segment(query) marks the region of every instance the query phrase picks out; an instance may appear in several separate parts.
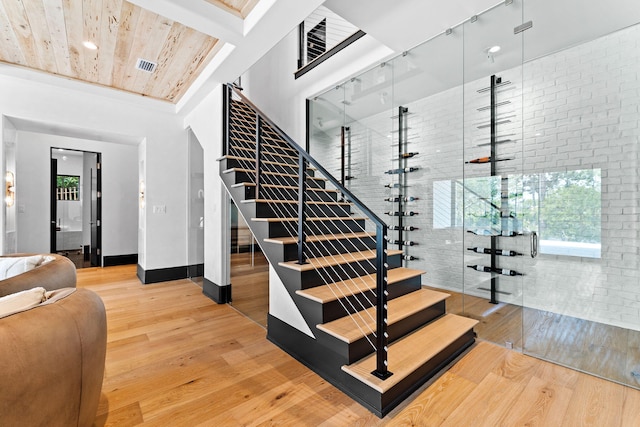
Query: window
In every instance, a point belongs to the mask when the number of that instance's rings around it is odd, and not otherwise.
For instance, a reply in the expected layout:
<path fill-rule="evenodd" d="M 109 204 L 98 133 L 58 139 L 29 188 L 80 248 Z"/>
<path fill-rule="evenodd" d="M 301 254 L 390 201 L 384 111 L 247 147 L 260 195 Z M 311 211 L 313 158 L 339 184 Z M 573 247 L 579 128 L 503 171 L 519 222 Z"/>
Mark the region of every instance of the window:
<path fill-rule="evenodd" d="M 563 172 L 548 172 L 536 174 L 483 177 L 458 180 L 434 181 L 433 186 L 433 229 L 463 227 L 467 230 L 481 235 L 499 234 L 503 232 L 518 232 L 537 231 L 539 235 L 539 253 L 546 254 L 601 258 L 601 169 L 583 169 Z"/>
<path fill-rule="evenodd" d="M 80 200 L 79 196 L 80 176 L 61 175 L 57 175 L 56 196 L 56 200 L 73 201 L 78 201 Z"/>

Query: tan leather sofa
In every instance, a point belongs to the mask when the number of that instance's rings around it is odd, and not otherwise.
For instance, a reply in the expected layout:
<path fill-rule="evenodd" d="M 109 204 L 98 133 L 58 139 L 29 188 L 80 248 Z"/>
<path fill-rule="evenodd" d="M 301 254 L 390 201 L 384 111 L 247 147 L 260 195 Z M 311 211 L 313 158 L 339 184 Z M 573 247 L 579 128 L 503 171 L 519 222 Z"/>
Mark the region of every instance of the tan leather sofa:
<path fill-rule="evenodd" d="M 57 300 L 23 311 L 0 318 L 0 426 L 93 426 L 101 391 L 104 372 L 106 348 L 106 318 L 104 304 L 96 293 L 86 289 L 60 291 L 64 296 Z M 53 261 L 21 274 L 5 280 L 0 280 L 0 296 L 41 286 L 48 290 L 76 287 L 75 265 L 66 258 L 57 256 Z"/>

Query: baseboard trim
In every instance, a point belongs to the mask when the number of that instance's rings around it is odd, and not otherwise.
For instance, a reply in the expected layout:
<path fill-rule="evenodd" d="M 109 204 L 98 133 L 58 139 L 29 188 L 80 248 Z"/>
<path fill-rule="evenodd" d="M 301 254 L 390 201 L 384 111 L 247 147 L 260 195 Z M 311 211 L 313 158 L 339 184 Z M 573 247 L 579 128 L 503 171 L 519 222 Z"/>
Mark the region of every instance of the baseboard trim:
<path fill-rule="evenodd" d="M 204 277 L 203 284 L 203 294 L 214 301 L 219 304 L 225 304 L 232 301 L 231 295 L 232 287 L 231 285 L 224 286 L 220 286 L 211 281 Z"/>
<path fill-rule="evenodd" d="M 104 267 L 124 265 L 137 264 L 138 262 L 138 254 L 128 254 L 126 255 L 104 256 L 103 259 L 103 265 Z"/>
<path fill-rule="evenodd" d="M 143 284 L 148 284 L 188 278 L 188 266 L 183 266 L 149 270 L 144 270 L 138 263 L 137 268 L 137 276 Z"/>

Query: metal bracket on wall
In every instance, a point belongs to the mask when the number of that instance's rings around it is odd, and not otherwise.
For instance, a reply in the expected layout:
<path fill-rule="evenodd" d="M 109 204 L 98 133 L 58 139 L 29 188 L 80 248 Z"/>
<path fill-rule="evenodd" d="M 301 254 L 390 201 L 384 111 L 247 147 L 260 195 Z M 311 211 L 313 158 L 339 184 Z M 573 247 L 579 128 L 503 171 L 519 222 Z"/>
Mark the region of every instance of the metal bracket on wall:
<path fill-rule="evenodd" d="M 529 29 L 533 27 L 533 25 L 532 21 L 528 21 L 518 26 L 514 27 L 514 35 L 517 34 L 518 34 Z"/>

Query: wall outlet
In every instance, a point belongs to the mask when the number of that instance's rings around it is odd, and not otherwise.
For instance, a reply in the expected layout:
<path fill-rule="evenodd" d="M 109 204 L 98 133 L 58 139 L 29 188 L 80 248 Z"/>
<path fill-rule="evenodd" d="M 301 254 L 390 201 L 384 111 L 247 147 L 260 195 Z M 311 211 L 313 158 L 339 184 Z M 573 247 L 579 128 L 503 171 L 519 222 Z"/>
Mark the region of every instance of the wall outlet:
<path fill-rule="evenodd" d="M 154 205 L 153 208 L 153 213 L 156 214 L 166 214 L 166 205 Z"/>

